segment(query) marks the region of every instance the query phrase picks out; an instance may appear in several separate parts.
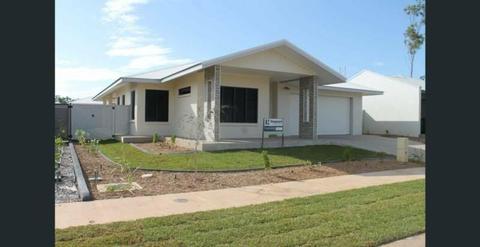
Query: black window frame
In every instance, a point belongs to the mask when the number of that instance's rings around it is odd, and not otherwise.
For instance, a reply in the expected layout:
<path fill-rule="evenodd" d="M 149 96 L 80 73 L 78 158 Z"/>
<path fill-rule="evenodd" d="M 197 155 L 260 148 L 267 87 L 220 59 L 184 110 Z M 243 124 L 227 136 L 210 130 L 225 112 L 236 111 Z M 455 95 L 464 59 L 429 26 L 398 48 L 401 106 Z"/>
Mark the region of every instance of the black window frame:
<path fill-rule="evenodd" d="M 186 86 L 188 87 L 179 88 L 178 90 L 178 94 L 179 96 L 183 96 L 191 94 L 191 86 Z"/>
<path fill-rule="evenodd" d="M 167 90 L 145 89 L 145 122 L 169 122 L 169 91 Z"/>
<path fill-rule="evenodd" d="M 118 96 L 117 99 L 117 105 L 120 105 L 120 96 Z"/>
<path fill-rule="evenodd" d="M 220 123 L 231 123 L 258 124 L 258 88 L 233 87 L 231 86 L 221 86 L 220 91 L 221 91 L 220 104 Z"/>
<path fill-rule="evenodd" d="M 123 94 L 122 97 L 122 105 L 125 105 L 125 94 Z"/>
<path fill-rule="evenodd" d="M 135 100 L 136 96 L 135 94 L 135 90 L 134 90 L 130 92 L 130 99 L 131 103 L 130 101 L 131 111 L 131 120 L 135 120 Z"/>

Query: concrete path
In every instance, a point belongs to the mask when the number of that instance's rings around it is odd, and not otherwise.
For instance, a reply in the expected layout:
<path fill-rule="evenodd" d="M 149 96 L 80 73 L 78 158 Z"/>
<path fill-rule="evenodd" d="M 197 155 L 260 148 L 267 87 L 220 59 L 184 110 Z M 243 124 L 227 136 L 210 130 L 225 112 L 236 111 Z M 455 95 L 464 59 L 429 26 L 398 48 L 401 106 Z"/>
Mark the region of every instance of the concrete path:
<path fill-rule="evenodd" d="M 390 243 L 380 246 L 383 247 L 425 247 L 425 234 L 421 234 L 417 235 L 400 240 Z"/>
<path fill-rule="evenodd" d="M 301 197 L 329 193 L 358 188 L 425 178 L 425 169 L 423 167 L 357 174 L 280 183 L 214 190 L 153 196 L 137 197 L 62 204 L 55 205 L 55 228 L 63 228 L 74 226 L 134 220 L 142 218 L 163 216 L 193 212 L 243 206 L 283 200 L 288 198 Z"/>

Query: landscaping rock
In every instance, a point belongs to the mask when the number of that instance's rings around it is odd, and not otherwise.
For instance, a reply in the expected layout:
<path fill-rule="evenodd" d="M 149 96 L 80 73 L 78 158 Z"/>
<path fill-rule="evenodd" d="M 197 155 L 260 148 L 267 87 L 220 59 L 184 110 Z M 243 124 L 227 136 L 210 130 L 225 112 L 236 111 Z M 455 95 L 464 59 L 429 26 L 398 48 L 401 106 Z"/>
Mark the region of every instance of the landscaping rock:
<path fill-rule="evenodd" d="M 143 178 L 149 178 L 153 176 L 153 174 L 149 173 L 148 174 L 144 174 L 140 176 Z"/>
<path fill-rule="evenodd" d="M 59 203 L 74 202 L 81 201 L 76 185 L 75 176 L 73 165 L 73 162 L 71 154 L 70 149 L 64 146 L 61 160 L 58 170 L 61 175 L 61 179 L 62 180 L 55 182 L 55 203 Z"/>

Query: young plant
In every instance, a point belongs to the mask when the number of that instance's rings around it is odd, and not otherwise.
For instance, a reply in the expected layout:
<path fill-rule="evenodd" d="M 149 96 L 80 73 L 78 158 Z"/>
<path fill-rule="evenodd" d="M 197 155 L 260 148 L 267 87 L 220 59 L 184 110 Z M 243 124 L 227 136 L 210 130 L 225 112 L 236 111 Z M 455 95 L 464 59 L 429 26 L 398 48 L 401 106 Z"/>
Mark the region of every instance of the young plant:
<path fill-rule="evenodd" d="M 154 143 L 154 144 L 158 142 L 159 140 L 159 135 L 156 133 L 154 133 L 152 137 L 152 143 Z"/>
<path fill-rule="evenodd" d="M 347 161 L 351 161 L 352 159 L 352 149 L 349 147 L 345 147 L 345 148 L 342 154 L 343 160 Z"/>
<path fill-rule="evenodd" d="M 97 154 L 99 149 L 99 140 L 97 139 L 90 139 L 92 140 L 88 141 L 88 151 L 91 153 Z"/>
<path fill-rule="evenodd" d="M 268 155 L 268 152 L 264 150 L 264 151 L 261 152 L 264 163 L 264 167 L 266 171 L 267 170 L 271 169 L 271 163 L 270 159 Z"/>
<path fill-rule="evenodd" d="M 63 141 L 61 137 L 57 137 L 56 139 L 55 137 L 55 169 L 57 169 L 61 162 L 61 158 L 63 151 Z"/>
<path fill-rule="evenodd" d="M 310 160 L 307 160 L 306 163 L 306 165 L 310 167 L 311 168 L 313 168 L 314 163 Z"/>
<path fill-rule="evenodd" d="M 175 146 L 176 140 L 176 135 L 175 134 L 171 136 L 171 143 L 174 147 Z"/>
<path fill-rule="evenodd" d="M 78 128 L 75 132 L 76 139 L 78 140 L 81 146 L 85 146 L 87 144 L 87 140 L 88 134 L 85 130 L 79 129 Z"/>

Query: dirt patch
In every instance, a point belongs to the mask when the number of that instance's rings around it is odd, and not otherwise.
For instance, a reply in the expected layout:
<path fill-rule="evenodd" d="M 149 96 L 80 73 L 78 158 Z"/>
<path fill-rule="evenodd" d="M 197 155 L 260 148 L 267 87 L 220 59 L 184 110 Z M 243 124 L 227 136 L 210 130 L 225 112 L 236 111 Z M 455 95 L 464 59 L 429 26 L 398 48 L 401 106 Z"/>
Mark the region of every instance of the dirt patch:
<path fill-rule="evenodd" d="M 158 142 L 156 143 L 131 143 L 132 146 L 135 147 L 140 150 L 147 153 L 158 154 L 181 153 L 185 153 L 192 152 L 193 150 L 183 147 L 176 145 L 172 145 L 166 142 Z"/>
<path fill-rule="evenodd" d="M 262 170 L 258 171 L 238 172 L 203 172 L 191 173 L 173 172 L 145 171 L 137 170 L 133 175 L 132 181 L 136 182 L 144 189 L 132 191 L 99 193 L 96 188 L 96 181 L 88 181 L 90 189 L 93 195 L 94 199 L 106 199 L 127 197 L 157 195 L 165 194 L 218 189 L 263 184 L 284 182 L 343 175 L 377 171 L 398 169 L 416 167 L 421 167 L 421 164 L 409 163 L 401 163 L 394 160 L 366 160 L 364 161 L 356 161 L 325 164 L 318 166 L 305 166 L 273 169 L 266 171 Z M 127 178 L 118 165 L 112 163 L 98 154 L 89 153 L 87 150 L 76 144 L 75 147 L 87 180 L 91 177 L 95 177 L 95 169 L 104 180 L 97 182 L 100 184 L 127 182 Z M 142 178 L 143 174 L 153 174 L 150 177 Z"/>

